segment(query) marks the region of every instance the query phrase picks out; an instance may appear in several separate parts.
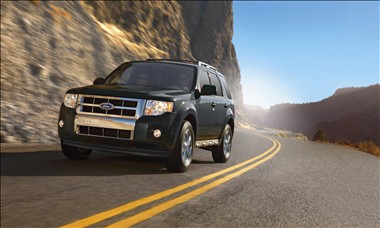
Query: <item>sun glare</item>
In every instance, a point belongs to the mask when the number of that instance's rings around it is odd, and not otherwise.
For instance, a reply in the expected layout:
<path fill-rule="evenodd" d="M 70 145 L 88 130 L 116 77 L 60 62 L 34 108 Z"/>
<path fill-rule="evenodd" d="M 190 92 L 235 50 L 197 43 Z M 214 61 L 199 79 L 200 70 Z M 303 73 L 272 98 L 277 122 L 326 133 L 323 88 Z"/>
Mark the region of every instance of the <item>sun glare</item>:
<path fill-rule="evenodd" d="M 242 77 L 242 84 L 244 100 L 244 103 L 248 105 L 256 105 L 260 106 L 265 109 L 267 109 L 274 105 L 284 103 L 288 103 L 294 101 L 294 96 L 291 87 L 287 83 L 282 80 L 278 80 L 279 77 L 275 77 L 273 73 L 262 71 L 255 70 L 245 74 L 250 76 L 248 77 Z"/>

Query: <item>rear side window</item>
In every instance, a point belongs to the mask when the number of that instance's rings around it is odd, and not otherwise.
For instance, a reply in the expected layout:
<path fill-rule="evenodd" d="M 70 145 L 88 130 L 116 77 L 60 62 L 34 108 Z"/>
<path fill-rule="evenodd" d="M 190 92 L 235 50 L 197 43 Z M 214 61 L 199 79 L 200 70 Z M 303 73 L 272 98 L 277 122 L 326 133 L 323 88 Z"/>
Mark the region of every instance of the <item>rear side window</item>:
<path fill-rule="evenodd" d="M 232 99 L 231 93 L 229 88 L 224 78 L 225 77 L 219 77 L 220 80 L 223 87 L 224 87 L 227 97 L 227 98 Z"/>
<path fill-rule="evenodd" d="M 199 89 L 201 90 L 203 86 L 203 85 L 208 84 L 206 85 L 210 85 L 210 81 L 207 73 L 208 72 L 202 71 L 201 70 L 199 79 L 200 87 Z"/>
<path fill-rule="evenodd" d="M 210 77 L 212 84 L 212 85 L 216 86 L 216 87 L 217 96 L 223 96 L 223 95 L 220 82 L 219 81 L 217 78 L 217 77 L 214 73 L 210 73 Z"/>

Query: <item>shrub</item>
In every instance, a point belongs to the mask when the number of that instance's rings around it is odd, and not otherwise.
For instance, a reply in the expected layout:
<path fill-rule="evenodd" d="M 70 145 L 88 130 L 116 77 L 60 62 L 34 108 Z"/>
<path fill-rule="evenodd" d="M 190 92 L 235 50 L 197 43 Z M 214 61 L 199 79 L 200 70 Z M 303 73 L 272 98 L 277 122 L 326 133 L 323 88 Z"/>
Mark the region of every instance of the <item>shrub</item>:
<path fill-rule="evenodd" d="M 322 141 L 322 142 L 326 141 L 326 137 L 324 133 L 320 128 L 313 137 L 313 140 L 316 141 Z"/>

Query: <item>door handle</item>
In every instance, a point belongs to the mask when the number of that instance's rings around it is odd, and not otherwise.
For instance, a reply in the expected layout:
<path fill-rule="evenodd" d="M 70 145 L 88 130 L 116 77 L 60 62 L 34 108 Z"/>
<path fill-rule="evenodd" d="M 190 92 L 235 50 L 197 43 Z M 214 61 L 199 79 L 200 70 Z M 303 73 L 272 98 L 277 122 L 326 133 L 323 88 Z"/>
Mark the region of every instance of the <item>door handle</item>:
<path fill-rule="evenodd" d="M 214 103 L 213 101 L 211 104 L 212 107 L 215 107 L 216 105 L 215 101 Z"/>
<path fill-rule="evenodd" d="M 224 106 L 226 108 L 229 106 L 225 103 Z"/>

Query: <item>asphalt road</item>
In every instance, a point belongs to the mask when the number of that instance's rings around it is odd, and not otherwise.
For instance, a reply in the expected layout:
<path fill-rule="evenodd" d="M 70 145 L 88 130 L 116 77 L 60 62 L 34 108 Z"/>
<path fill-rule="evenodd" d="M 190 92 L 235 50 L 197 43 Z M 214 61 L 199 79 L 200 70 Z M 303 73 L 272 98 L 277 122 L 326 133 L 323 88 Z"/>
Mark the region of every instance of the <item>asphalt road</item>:
<path fill-rule="evenodd" d="M 273 131 L 262 131 L 243 129 L 237 129 L 233 141 L 233 153 L 230 161 L 224 164 L 214 163 L 210 152 L 199 149 L 195 151 L 194 160 L 187 173 L 168 173 L 162 160 L 98 152 L 93 153 L 88 161 L 67 161 L 60 151 L 17 152 L 17 148 L 8 153 L 1 151 L 1 227 L 57 227 L 65 225 L 97 227 L 112 226 L 158 227 L 329 227 L 380 227 L 380 188 L 379 181 L 380 158 L 345 147 L 310 142 L 289 138 L 281 138 L 274 136 Z"/>

